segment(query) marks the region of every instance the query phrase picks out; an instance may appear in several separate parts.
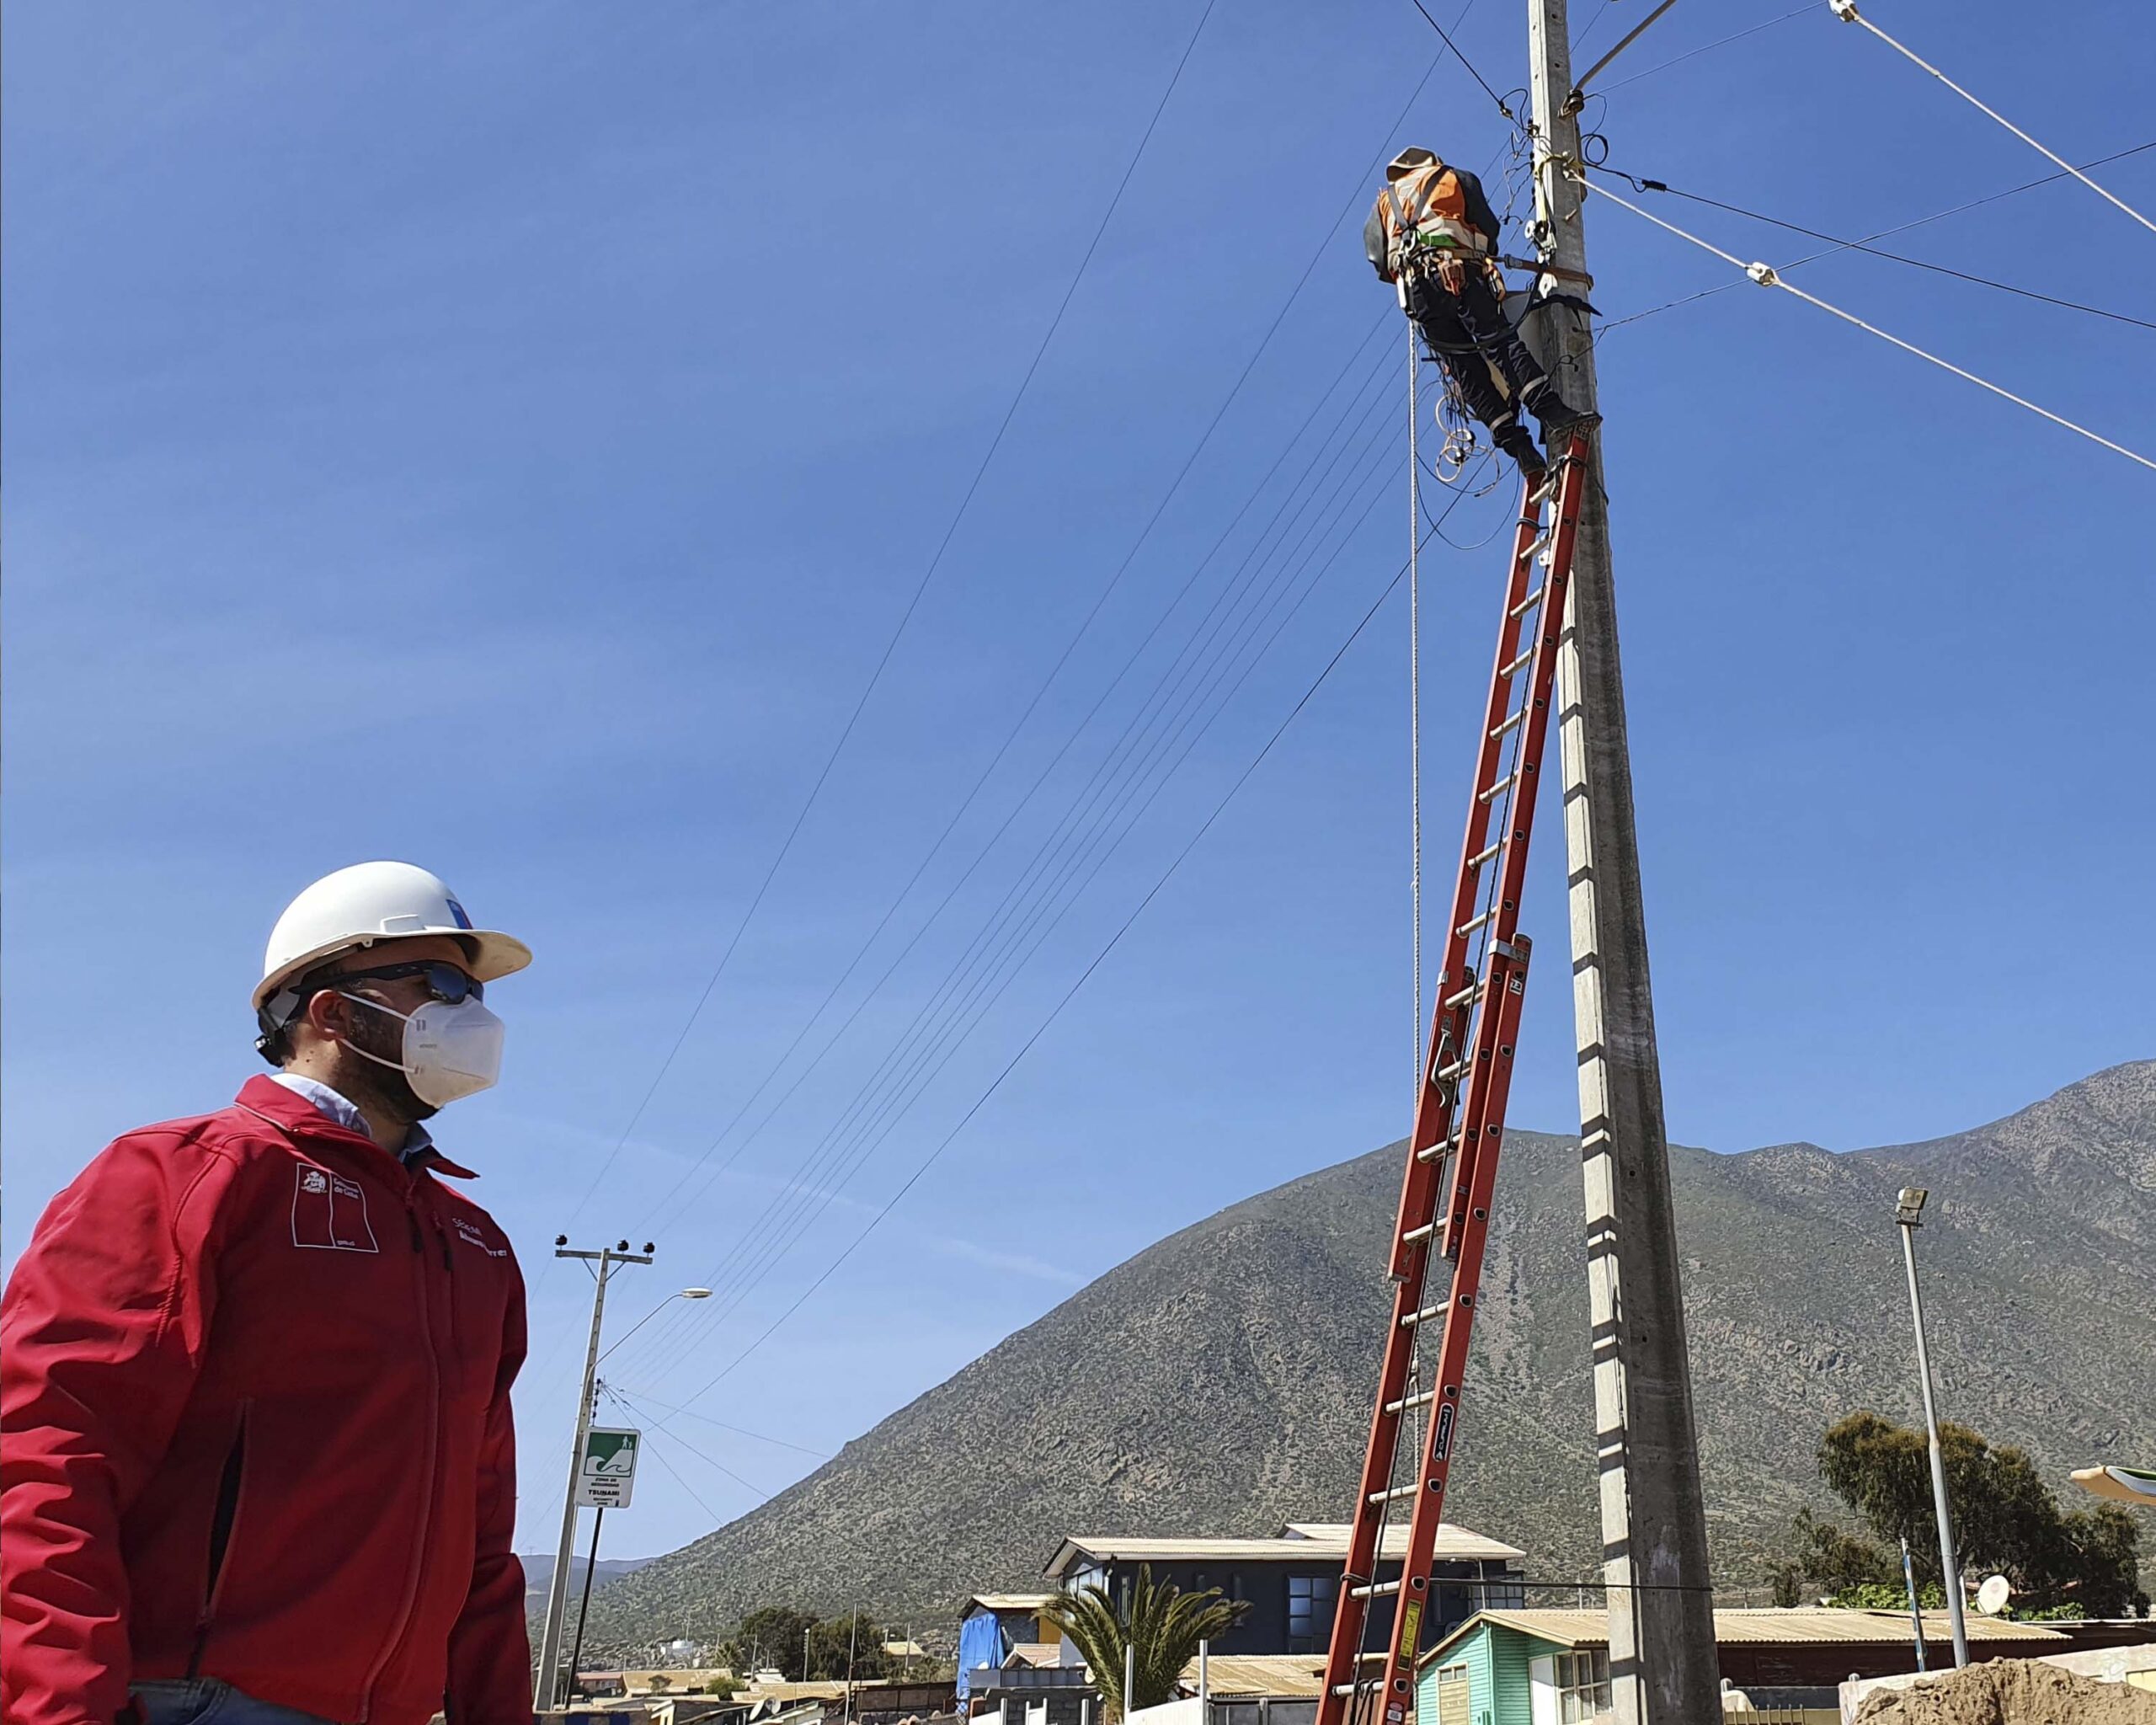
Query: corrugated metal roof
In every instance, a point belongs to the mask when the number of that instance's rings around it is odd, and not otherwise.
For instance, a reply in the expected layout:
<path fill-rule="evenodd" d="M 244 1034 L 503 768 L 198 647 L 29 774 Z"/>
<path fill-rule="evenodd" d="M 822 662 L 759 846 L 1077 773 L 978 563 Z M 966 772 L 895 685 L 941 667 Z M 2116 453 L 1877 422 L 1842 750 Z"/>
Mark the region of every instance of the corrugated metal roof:
<path fill-rule="evenodd" d="M 1295 1699 L 1314 1699 L 1321 1693 L 1324 1657 L 1214 1655 L 1209 1659 L 1206 1683 L 1213 1698 L 1269 1697 Z M 1180 1687 L 1195 1696 L 1198 1682 L 1198 1663 L 1193 1659 L 1180 1674 Z"/>
<path fill-rule="evenodd" d="M 1059 1596 L 1052 1593 L 1033 1593 L 1030 1594 L 993 1594 L 972 1596 L 968 1602 L 967 1616 L 976 1607 L 996 1613 L 1008 1612 L 1019 1613 L 1038 1611 L 1054 1601 Z"/>
<path fill-rule="evenodd" d="M 1714 1612 L 1716 1641 L 1721 1645 L 1880 1644 L 1907 1642 L 1910 1634 L 1907 1613 L 1818 1607 L 1778 1608 L 1720 1608 Z M 1425 1660 L 1436 1656 L 1486 1621 L 1565 1647 L 1601 1646 L 1608 1642 L 1607 1613 L 1598 1610 L 1528 1609 L 1482 1610 L 1422 1656 Z M 2061 1642 L 2068 1637 L 2042 1626 L 1972 1616 L 1966 1621 L 1970 1641 Z M 1926 1642 L 1951 1643 L 1948 1619 L 1945 1611 L 1927 1611 L 1924 1616 Z"/>
<path fill-rule="evenodd" d="M 1074 1535 L 1066 1537 L 1045 1570 L 1052 1578 L 1065 1575 L 1077 1558 L 1083 1557 L 1105 1562 L 1283 1561 L 1344 1558 L 1348 1545 L 1346 1527 L 1327 1524 L 1294 1524 L 1288 1535 L 1259 1538 L 1207 1538 Z M 1440 1524 L 1433 1553 L 1437 1560 L 1509 1562 L 1524 1557 L 1523 1551 L 1455 1525 Z M 1396 1560 L 1404 1555 L 1407 1530 L 1402 1526 L 1388 1529 L 1381 1555 Z"/>

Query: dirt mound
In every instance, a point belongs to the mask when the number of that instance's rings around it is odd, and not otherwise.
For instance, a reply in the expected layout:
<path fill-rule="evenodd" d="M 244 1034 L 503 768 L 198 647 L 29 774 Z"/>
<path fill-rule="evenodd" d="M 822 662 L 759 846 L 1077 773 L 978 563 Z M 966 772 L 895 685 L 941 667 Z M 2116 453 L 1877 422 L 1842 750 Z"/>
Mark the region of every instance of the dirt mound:
<path fill-rule="evenodd" d="M 2007 1658 L 1988 1662 L 1926 1680 L 1902 1690 L 1871 1696 L 1857 1715 L 1858 1725 L 2156 1725 L 2156 1695 L 2121 1684 L 2105 1684 L 2031 1660 Z"/>

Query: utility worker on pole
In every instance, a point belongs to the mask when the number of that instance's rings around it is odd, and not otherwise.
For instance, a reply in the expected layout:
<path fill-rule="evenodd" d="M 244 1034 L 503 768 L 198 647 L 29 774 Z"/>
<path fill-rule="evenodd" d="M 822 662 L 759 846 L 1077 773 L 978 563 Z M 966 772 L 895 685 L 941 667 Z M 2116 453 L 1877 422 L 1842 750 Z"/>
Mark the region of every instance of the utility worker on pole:
<path fill-rule="evenodd" d="M 411 864 L 381 861 L 339 870 L 302 891 L 275 923 L 254 997 L 260 1054 L 278 1071 L 248 1081 L 230 1108 L 127 1133 L 103 1151 L 45 1211 L 0 1302 L 0 1604 L 6 1725 L 420 1725 L 443 1711 L 459 1725 L 531 1725 L 523 1572 L 511 1549 L 515 1494 L 510 1388 L 526 1351 L 525 1289 L 509 1242 L 488 1215 L 449 1184 L 472 1178 L 436 1149 L 422 1121 L 497 1080 L 504 1033 L 483 990 L 531 960 L 524 943 L 477 927 L 440 879 Z"/>
<path fill-rule="evenodd" d="M 1438 357 L 1467 409 L 1490 429 L 1496 444 L 1530 477 L 1545 469 L 1543 456 L 1518 417 L 1523 404 L 1540 420 L 1545 441 L 1588 417 L 1565 403 L 1503 313 L 1506 284 L 1493 254 L 1501 227 L 1476 174 L 1446 164 L 1428 149 L 1411 147 L 1395 157 L 1364 232 L 1366 254 L 1380 278 L 1397 286 L 1401 302 Z"/>

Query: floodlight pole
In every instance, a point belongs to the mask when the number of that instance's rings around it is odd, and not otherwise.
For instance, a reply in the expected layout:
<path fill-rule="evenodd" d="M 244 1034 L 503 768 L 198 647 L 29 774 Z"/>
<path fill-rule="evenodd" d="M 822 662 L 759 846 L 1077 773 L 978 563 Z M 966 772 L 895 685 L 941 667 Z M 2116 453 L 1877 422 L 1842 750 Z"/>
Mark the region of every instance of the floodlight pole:
<path fill-rule="evenodd" d="M 1932 1382 L 1913 1241 L 1927 1194 L 1923 1188 L 1904 1188 L 1897 1204 L 1897 1222 L 1901 1233 L 1911 1306 L 1922 1402 L 1927 1430 L 1929 1456 L 1941 1563 L 1943 1589 L 1949 1616 L 1955 1664 L 1958 1669 L 1970 1664 L 1960 1577 L 1944 1467 L 1943 1450 L 1933 1397 Z"/>

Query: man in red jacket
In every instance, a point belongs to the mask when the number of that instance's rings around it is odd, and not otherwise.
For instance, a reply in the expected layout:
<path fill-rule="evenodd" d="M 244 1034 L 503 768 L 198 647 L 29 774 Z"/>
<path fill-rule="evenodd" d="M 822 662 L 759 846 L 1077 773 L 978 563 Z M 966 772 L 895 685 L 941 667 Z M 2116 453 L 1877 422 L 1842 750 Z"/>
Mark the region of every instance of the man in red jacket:
<path fill-rule="evenodd" d="M 481 1001 L 485 985 L 530 962 L 521 942 L 476 927 L 440 879 L 407 863 L 371 862 L 337 872 L 302 892 L 276 924 L 255 998 L 262 1054 L 278 1071 L 249 1080 L 231 1108 L 125 1134 L 99 1156 L 44 1214 L 0 1304 L 0 1583 L 5 1725 L 419 1725 L 444 1710 L 455 1725 L 529 1725 L 531 1681 L 522 1572 L 510 1548 L 515 1499 L 510 1388 L 526 1352 L 524 1285 L 506 1236 L 450 1183 L 472 1178 L 436 1151 L 421 1121 L 496 1080 L 503 1027 Z"/>

